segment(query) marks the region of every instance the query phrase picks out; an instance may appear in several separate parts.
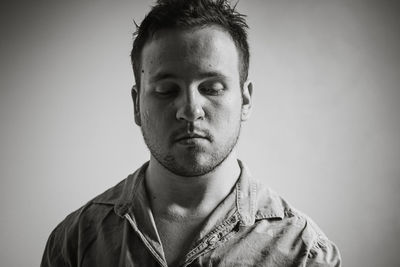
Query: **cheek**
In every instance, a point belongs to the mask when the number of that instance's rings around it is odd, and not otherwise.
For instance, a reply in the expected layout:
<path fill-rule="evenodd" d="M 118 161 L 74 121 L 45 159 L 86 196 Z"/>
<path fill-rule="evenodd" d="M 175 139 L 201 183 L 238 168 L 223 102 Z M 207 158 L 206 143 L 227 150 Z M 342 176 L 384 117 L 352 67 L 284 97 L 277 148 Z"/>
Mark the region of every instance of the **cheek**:
<path fill-rule="evenodd" d="M 229 98 L 215 106 L 215 111 L 216 109 L 215 115 L 221 124 L 222 125 L 228 125 L 228 126 L 232 123 L 236 123 L 239 119 L 240 121 L 241 109 L 241 101 L 242 100 L 235 97 L 233 98 Z"/>
<path fill-rule="evenodd" d="M 154 130 L 163 128 L 164 125 L 167 124 L 170 119 L 168 119 L 171 115 L 167 108 L 165 108 L 161 105 L 156 103 L 151 103 L 151 105 L 148 101 L 146 105 L 142 105 L 141 112 L 142 121 L 147 124 L 147 128 L 149 128 L 154 129 Z"/>
<path fill-rule="evenodd" d="M 151 114 L 150 110 L 147 106 L 143 105 L 141 105 L 141 114 L 140 112 L 142 122 L 146 123 L 147 124 L 151 124 L 151 118 L 153 118 L 153 116 Z"/>

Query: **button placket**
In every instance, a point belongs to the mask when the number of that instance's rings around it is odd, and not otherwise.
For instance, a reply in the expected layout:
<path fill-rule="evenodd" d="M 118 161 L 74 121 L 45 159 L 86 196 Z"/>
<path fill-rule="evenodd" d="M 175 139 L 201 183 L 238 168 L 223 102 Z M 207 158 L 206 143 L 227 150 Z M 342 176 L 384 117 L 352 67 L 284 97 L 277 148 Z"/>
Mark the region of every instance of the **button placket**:
<path fill-rule="evenodd" d="M 214 245 L 215 243 L 219 241 L 219 237 L 220 235 L 216 233 L 217 234 L 212 235 L 210 239 L 208 239 L 207 244 L 210 246 Z"/>
<path fill-rule="evenodd" d="M 216 228 L 214 233 L 210 233 L 209 237 L 204 239 L 200 244 L 187 255 L 187 262 L 182 266 L 187 266 L 197 258 L 213 249 L 214 249 L 222 243 L 228 240 L 226 237 L 233 230 L 235 226 L 238 222 L 238 214 L 234 214 L 230 219 L 226 220 L 223 224 Z"/>

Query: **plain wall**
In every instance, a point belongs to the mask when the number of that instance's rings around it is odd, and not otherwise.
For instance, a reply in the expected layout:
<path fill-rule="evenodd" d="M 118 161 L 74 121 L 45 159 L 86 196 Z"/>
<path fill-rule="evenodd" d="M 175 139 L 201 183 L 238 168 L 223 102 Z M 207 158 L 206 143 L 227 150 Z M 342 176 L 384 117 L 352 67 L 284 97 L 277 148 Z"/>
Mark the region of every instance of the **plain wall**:
<path fill-rule="evenodd" d="M 251 63 L 250 77 L 255 82 L 253 116 L 244 124 L 239 148 L 241 157 L 250 168 L 253 175 L 263 180 L 295 206 L 313 218 L 325 232 L 340 248 L 345 266 L 395 266 L 400 264 L 398 255 L 400 244 L 400 34 L 399 4 L 395 1 L 305 0 L 242 1 L 238 5 L 239 11 L 247 14 L 250 27 Z M 133 81 L 129 56 L 134 28 L 133 19 L 140 22 L 149 10 L 151 1 L 46 1 L 2 2 L 0 14 L 1 41 L 0 104 L 0 174 L 1 178 L 0 255 L 1 267 L 38 266 L 50 232 L 66 215 L 136 170 L 149 156 L 138 127 L 134 124 L 130 91 Z"/>

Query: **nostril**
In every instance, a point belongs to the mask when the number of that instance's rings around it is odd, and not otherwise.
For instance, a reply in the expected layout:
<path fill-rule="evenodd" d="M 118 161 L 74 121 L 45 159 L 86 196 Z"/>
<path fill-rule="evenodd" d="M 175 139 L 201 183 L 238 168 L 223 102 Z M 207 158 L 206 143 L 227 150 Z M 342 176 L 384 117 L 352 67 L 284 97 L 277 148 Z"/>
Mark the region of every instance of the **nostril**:
<path fill-rule="evenodd" d="M 205 118 L 204 117 L 204 111 L 202 107 L 198 105 L 186 105 L 180 109 L 178 109 L 177 114 L 177 119 L 181 120 L 192 121 L 193 121 Z"/>

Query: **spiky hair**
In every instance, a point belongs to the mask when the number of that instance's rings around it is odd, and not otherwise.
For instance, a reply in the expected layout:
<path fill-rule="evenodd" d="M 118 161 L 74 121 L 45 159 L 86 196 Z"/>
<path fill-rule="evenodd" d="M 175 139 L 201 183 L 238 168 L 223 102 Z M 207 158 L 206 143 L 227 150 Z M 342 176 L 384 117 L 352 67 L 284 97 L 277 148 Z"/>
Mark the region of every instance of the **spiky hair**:
<path fill-rule="evenodd" d="M 215 25 L 220 27 L 230 34 L 238 50 L 240 59 L 239 66 L 240 81 L 241 85 L 247 80 L 249 64 L 249 47 L 247 39 L 247 32 L 248 26 L 245 20 L 245 15 L 241 14 L 236 11 L 236 5 L 232 6 L 227 0 L 158 0 L 156 4 L 145 17 L 140 25 L 136 25 L 135 37 L 131 53 L 131 58 L 136 84 L 139 89 L 140 85 L 141 63 L 141 56 L 144 46 L 153 36 L 158 30 L 174 28 L 181 29 L 187 29 Z"/>

